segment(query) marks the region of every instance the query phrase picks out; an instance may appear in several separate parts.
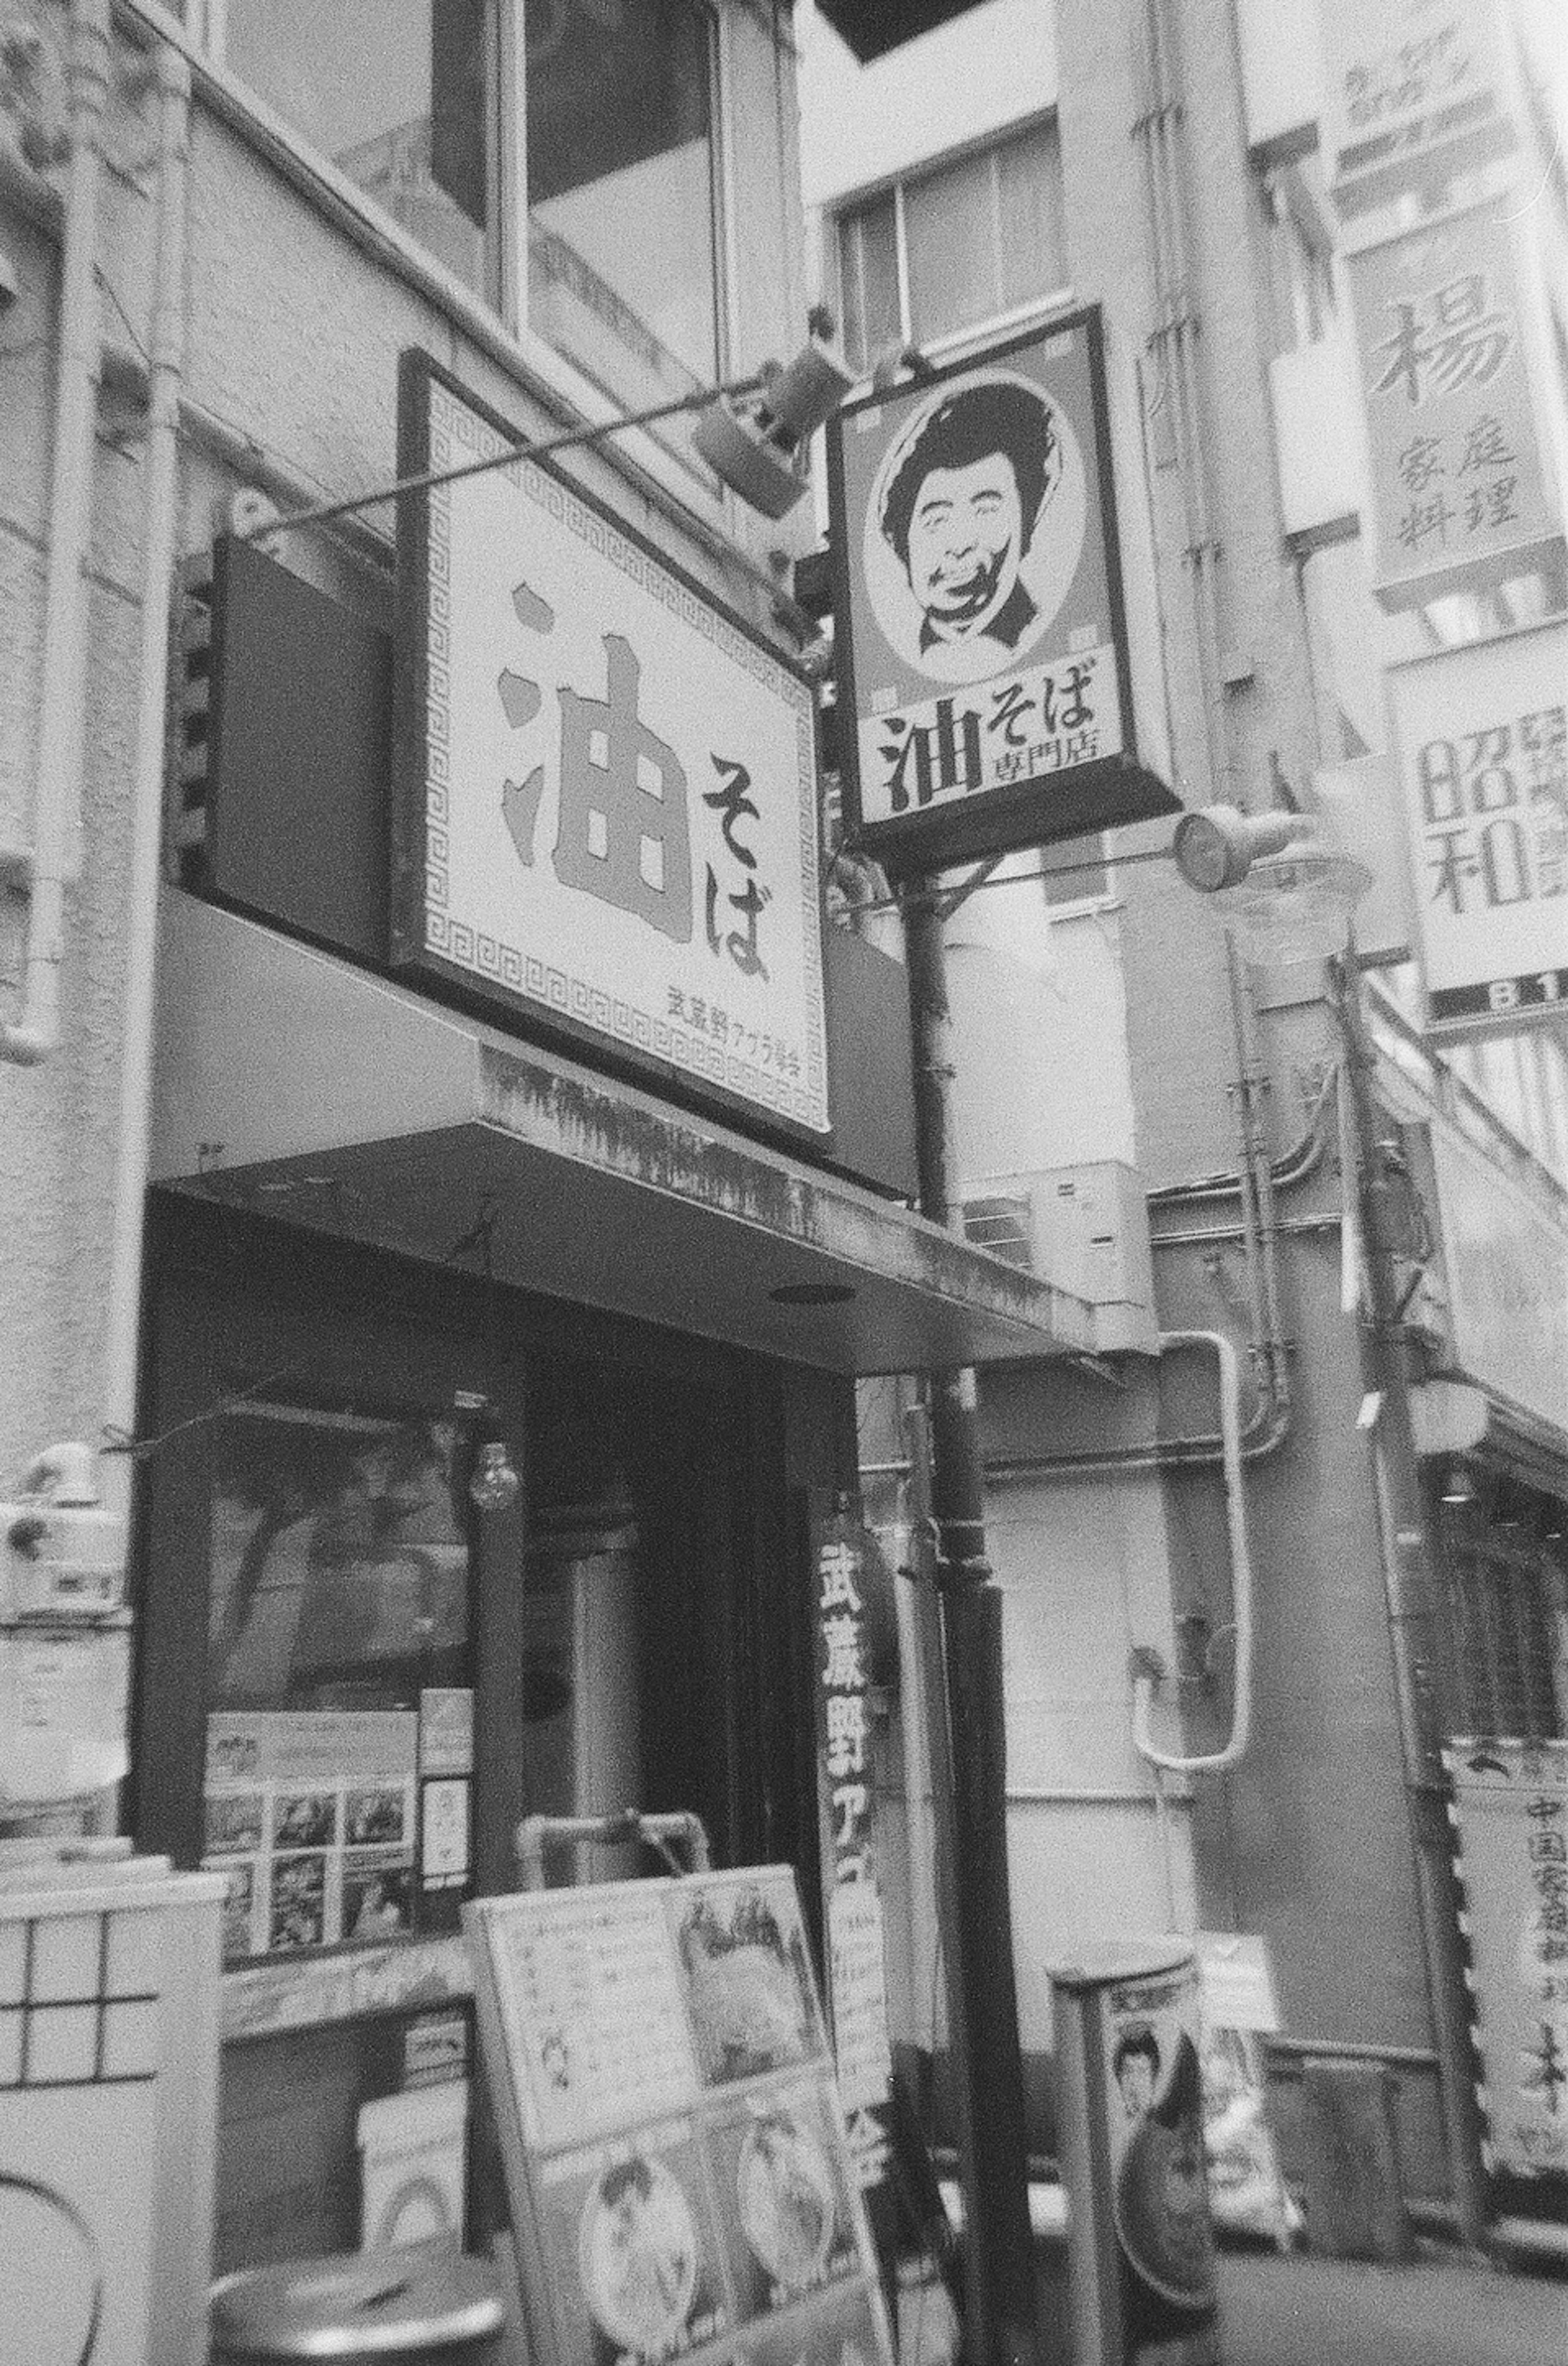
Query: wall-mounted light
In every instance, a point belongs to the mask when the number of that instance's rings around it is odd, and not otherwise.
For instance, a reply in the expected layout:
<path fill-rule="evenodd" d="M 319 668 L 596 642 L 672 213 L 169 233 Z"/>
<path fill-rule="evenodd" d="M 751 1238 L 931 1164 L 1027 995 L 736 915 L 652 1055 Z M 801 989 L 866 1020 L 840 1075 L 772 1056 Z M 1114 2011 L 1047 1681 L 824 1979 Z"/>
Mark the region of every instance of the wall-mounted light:
<path fill-rule="evenodd" d="M 1478 1492 L 1465 1464 L 1461 1459 L 1450 1462 L 1444 1476 L 1440 1499 L 1444 1504 L 1456 1508 L 1472 1507 L 1478 1499 Z"/>
<path fill-rule="evenodd" d="M 1214 900 L 1215 909 L 1235 930 L 1248 958 L 1260 966 L 1325 956 L 1344 949 L 1357 902 L 1372 884 L 1371 872 L 1335 845 L 1312 815 L 1275 810 L 1251 815 L 1224 803 L 1188 813 L 1177 826 L 1170 851 L 1186 883 Z"/>
<path fill-rule="evenodd" d="M 468 1482 L 469 1500 L 482 1512 L 506 1511 L 516 1502 L 522 1482 L 503 1438 L 487 1438 L 476 1444 L 474 1465 Z"/>
<path fill-rule="evenodd" d="M 853 381 L 841 354 L 816 332 L 789 365 L 764 364 L 760 389 L 750 395 L 719 395 L 699 415 L 692 440 L 698 454 L 731 490 L 767 517 L 782 518 L 802 497 L 808 487 L 807 451 L 811 434 L 836 411 Z"/>

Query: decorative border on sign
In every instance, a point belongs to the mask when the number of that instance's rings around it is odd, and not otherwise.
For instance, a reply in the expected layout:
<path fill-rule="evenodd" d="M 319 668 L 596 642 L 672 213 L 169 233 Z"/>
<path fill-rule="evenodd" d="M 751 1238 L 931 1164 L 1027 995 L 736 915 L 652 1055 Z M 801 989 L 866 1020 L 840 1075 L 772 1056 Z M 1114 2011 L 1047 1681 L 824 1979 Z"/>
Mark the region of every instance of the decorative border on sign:
<path fill-rule="evenodd" d="M 818 1132 L 828 1127 L 823 961 L 807 964 L 804 1082 L 776 1074 L 540 958 L 505 940 L 480 933 L 450 917 L 451 727 L 450 682 L 451 487 L 437 486 L 428 497 L 426 624 L 424 945 L 430 952 L 554 1014 L 559 1014 Z M 807 686 L 566 485 L 521 456 L 504 474 L 537 506 L 748 674 L 784 697 L 795 710 L 801 896 L 807 914 L 818 907 L 818 884 L 814 714 Z M 429 380 L 429 468 L 435 471 L 511 449 L 511 444 L 440 381 Z"/>

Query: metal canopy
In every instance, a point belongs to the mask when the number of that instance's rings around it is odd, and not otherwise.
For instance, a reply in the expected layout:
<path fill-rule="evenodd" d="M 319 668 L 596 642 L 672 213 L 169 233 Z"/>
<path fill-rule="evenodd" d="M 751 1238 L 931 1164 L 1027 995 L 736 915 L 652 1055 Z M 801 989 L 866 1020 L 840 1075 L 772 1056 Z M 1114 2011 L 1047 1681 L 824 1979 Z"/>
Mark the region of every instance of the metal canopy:
<path fill-rule="evenodd" d="M 853 1376 L 1093 1351 L 1092 1307 L 895 1205 L 639 1090 L 503 1035 L 225 910 L 171 889 L 163 910 L 151 1178 L 333 1234 L 441 1262 L 489 1211 L 495 1278 L 529 1290 Z"/>

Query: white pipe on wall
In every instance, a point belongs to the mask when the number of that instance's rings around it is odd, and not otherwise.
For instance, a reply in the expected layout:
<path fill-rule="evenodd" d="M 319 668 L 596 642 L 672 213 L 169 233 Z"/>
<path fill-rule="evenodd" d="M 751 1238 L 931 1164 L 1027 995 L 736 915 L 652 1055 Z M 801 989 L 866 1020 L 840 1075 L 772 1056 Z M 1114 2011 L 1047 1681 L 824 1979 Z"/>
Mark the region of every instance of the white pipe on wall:
<path fill-rule="evenodd" d="M 31 843 L 7 863 L 28 895 L 20 1012 L 15 1022 L 0 1021 L 0 1059 L 32 1065 L 49 1058 L 58 1042 L 65 889 L 80 870 L 85 623 L 85 562 L 88 546 L 97 383 L 100 366 L 96 274 L 98 197 L 102 174 L 101 131 L 108 98 L 110 57 L 109 0 L 71 0 L 69 39 L 69 141 L 61 276 L 59 347 L 37 757 Z"/>
<path fill-rule="evenodd" d="M 153 44 L 158 114 L 158 220 L 143 465 L 143 538 L 119 1112 L 104 1379 L 103 1421 L 106 1432 L 131 1435 L 135 1428 L 145 1192 L 147 1181 L 170 623 L 177 516 L 179 412 L 186 347 L 186 197 L 191 76 L 187 60 L 168 42 Z M 111 1456 L 105 1464 L 106 1499 L 122 1515 L 129 1512 L 130 1471 L 127 1456 Z"/>
<path fill-rule="evenodd" d="M 1241 1761 L 1250 1740 L 1253 1649 L 1252 1615 L 1253 1583 L 1245 1502 L 1241 1436 L 1239 1360 L 1233 1342 L 1222 1333 L 1196 1330 L 1161 1333 L 1160 1349 L 1198 1345 L 1214 1349 L 1219 1368 L 1223 1470 L 1231 1554 L 1235 1632 L 1234 1704 L 1231 1733 L 1224 1748 L 1214 1752 L 1182 1757 L 1164 1752 L 1155 1746 L 1148 1728 L 1155 1679 L 1139 1669 L 1134 1674 L 1133 1739 L 1139 1754 L 1153 1767 L 1178 1774 L 1225 1772 Z"/>

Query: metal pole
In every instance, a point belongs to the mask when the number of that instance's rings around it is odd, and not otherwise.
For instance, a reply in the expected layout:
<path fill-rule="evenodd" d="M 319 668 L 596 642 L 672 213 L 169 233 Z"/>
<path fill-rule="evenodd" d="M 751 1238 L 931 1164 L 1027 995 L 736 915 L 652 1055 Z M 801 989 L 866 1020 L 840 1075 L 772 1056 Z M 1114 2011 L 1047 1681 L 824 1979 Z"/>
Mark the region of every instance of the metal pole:
<path fill-rule="evenodd" d="M 1391 1651 L 1428 2000 L 1434 2023 L 1440 2102 L 1457 2215 L 1464 2241 L 1477 2248 L 1483 2243 L 1488 2214 L 1472 2056 L 1469 2011 L 1453 1887 L 1447 1792 L 1440 1755 L 1436 1573 L 1410 1410 L 1411 1349 L 1401 1316 L 1393 1253 L 1379 1193 L 1379 1119 L 1373 1086 L 1375 1061 L 1360 1004 L 1359 970 L 1353 951 L 1330 963 L 1333 1001 L 1345 1049 L 1356 1173 L 1344 1183 L 1358 1193 L 1368 1300 L 1359 1328 L 1363 1380 L 1381 1401 L 1371 1436 L 1374 1480 L 1383 1527 L 1382 1554 Z"/>
<path fill-rule="evenodd" d="M 953 2068 L 961 2091 L 958 2117 L 964 2158 L 966 2355 L 970 2366 L 1019 2366 L 1037 2354 L 1026 2138 L 1008 1865 L 1000 1598 L 985 1555 L 983 1482 L 973 1371 L 953 1367 L 931 1373 L 931 1504 L 942 1637 L 947 1733 L 952 1762 L 952 1879 L 938 1893 L 951 1898 L 950 1926 L 942 1934 L 948 1969 Z M 937 1223 L 954 1223 L 958 1177 L 952 1110 L 952 1027 L 945 973 L 942 902 L 932 881 L 913 882 L 904 904 L 913 1042 L 917 1157 L 922 1213 Z"/>

